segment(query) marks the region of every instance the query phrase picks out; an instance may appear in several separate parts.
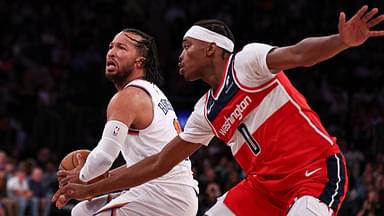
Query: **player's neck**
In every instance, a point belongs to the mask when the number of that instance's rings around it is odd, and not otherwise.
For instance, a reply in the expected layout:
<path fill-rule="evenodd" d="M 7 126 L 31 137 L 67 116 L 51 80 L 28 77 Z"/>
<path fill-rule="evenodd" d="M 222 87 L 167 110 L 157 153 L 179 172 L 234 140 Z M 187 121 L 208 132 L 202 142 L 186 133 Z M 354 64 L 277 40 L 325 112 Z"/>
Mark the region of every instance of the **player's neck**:
<path fill-rule="evenodd" d="M 144 79 L 145 75 L 142 73 L 137 73 L 133 74 L 130 74 L 132 75 L 128 76 L 126 80 L 122 82 L 118 83 L 113 83 L 115 84 L 115 88 L 119 91 L 125 88 L 127 84 L 133 81 L 133 80 Z"/>
<path fill-rule="evenodd" d="M 213 61 L 209 67 L 209 72 L 205 73 L 208 75 L 203 80 L 210 85 L 214 92 L 219 88 L 224 76 L 225 76 L 226 65 L 228 65 L 226 63 L 228 59 L 219 59 L 221 60 L 216 60 L 214 63 Z"/>

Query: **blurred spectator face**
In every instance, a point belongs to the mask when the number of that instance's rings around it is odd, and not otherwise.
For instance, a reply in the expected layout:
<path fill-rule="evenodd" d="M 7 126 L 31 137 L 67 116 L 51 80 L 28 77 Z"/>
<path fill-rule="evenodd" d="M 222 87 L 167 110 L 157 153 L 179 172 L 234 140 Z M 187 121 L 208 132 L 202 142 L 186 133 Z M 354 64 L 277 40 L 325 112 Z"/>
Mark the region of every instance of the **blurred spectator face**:
<path fill-rule="evenodd" d="M 36 182 L 41 182 L 43 177 L 43 172 L 41 168 L 34 168 L 31 175 L 32 180 Z"/>
<path fill-rule="evenodd" d="M 51 153 L 49 149 L 50 148 L 44 148 L 40 149 L 40 150 L 38 154 L 37 159 L 42 162 L 45 162 L 49 160 Z"/>
<path fill-rule="evenodd" d="M 208 195 L 208 199 L 213 200 L 220 196 L 221 194 L 220 188 L 219 188 L 218 184 L 213 182 L 214 183 L 209 183 L 206 189 L 206 194 Z"/>
<path fill-rule="evenodd" d="M 18 180 L 24 180 L 27 176 L 27 175 L 26 171 L 22 169 L 18 169 L 16 172 L 16 176 L 20 179 Z"/>
<path fill-rule="evenodd" d="M 374 203 L 378 201 L 378 194 L 376 190 L 370 190 L 368 194 L 368 196 L 367 200 L 372 203 Z"/>
<path fill-rule="evenodd" d="M 206 167 L 204 170 L 204 174 L 207 178 L 208 181 L 214 181 L 216 177 L 216 174 L 214 170 L 210 167 Z"/>
<path fill-rule="evenodd" d="M 15 170 L 15 164 L 13 163 L 8 161 L 5 166 L 6 173 L 13 173 Z"/>

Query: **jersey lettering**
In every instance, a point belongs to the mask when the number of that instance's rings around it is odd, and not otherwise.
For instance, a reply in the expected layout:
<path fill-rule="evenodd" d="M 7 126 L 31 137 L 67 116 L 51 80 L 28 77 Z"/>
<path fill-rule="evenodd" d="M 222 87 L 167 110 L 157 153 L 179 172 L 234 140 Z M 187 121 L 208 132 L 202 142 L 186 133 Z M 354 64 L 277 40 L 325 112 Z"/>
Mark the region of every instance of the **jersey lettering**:
<path fill-rule="evenodd" d="M 224 136 L 225 136 L 228 131 L 236 120 L 241 121 L 243 118 L 243 113 L 245 109 L 249 106 L 252 101 L 252 99 L 248 96 L 246 96 L 240 103 L 236 105 L 236 107 L 230 115 L 225 117 L 225 121 L 224 123 L 219 130 L 219 133 Z"/>
<path fill-rule="evenodd" d="M 173 108 L 170 102 L 166 99 L 161 99 L 159 103 L 158 102 L 158 107 L 163 111 L 166 116 L 168 112 L 169 111 L 173 111 Z"/>

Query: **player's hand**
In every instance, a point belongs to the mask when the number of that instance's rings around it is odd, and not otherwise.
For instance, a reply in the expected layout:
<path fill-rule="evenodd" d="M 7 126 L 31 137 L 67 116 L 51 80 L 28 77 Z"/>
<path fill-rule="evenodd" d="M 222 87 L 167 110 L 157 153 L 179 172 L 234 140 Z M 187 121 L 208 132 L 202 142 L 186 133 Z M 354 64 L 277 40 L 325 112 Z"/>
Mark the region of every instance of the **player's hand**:
<path fill-rule="evenodd" d="M 84 165 L 85 161 L 81 154 L 76 154 L 76 157 L 78 164 L 73 170 L 59 170 L 57 173 L 57 175 L 59 183 L 59 187 L 63 187 L 65 185 L 69 183 L 79 183 L 79 184 L 83 183 L 79 178 L 80 171 Z"/>
<path fill-rule="evenodd" d="M 52 199 L 52 202 L 55 202 L 55 206 L 59 209 L 63 208 L 63 207 L 71 200 L 66 197 L 64 196 L 66 195 L 56 195 L 58 196 L 54 196 Z"/>
<path fill-rule="evenodd" d="M 359 9 L 359 10 L 353 17 L 346 22 L 346 16 L 344 12 L 341 12 L 339 18 L 339 23 L 338 28 L 341 39 L 347 46 L 351 47 L 360 45 L 366 41 L 370 37 L 384 36 L 384 31 L 374 31 L 370 29 L 377 25 L 384 20 L 384 15 L 377 15 L 379 9 L 374 8 L 369 11 L 366 5 Z"/>
<path fill-rule="evenodd" d="M 53 195 L 52 202 L 56 202 L 56 206 L 59 208 L 62 204 L 60 203 L 64 203 L 64 206 L 70 199 L 83 200 L 94 198 L 91 192 L 91 185 L 69 183 L 62 187 Z"/>

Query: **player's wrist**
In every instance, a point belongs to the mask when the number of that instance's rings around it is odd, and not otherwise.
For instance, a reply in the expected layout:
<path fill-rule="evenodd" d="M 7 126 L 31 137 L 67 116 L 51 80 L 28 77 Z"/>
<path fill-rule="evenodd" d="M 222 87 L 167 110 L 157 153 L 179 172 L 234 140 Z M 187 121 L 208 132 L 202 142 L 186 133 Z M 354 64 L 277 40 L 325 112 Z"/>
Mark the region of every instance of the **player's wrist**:
<path fill-rule="evenodd" d="M 336 35 L 336 37 L 339 42 L 342 49 L 347 49 L 353 46 L 349 44 L 348 43 L 342 35 L 341 33 L 340 33 Z"/>

